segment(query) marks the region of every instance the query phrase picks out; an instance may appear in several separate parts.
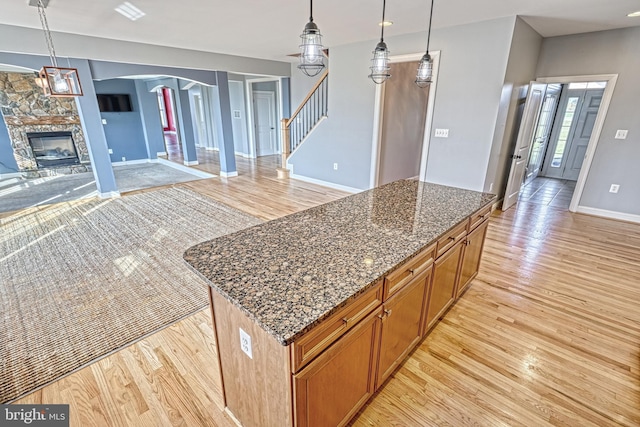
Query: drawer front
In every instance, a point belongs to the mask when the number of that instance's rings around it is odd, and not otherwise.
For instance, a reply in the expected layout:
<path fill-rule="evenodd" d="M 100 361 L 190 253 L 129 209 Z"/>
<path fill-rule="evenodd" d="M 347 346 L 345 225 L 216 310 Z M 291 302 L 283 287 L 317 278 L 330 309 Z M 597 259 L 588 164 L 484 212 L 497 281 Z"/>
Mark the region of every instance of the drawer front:
<path fill-rule="evenodd" d="M 436 259 L 443 255 L 444 253 L 452 247 L 459 241 L 465 238 L 467 231 L 468 222 L 466 221 L 449 230 L 443 237 L 438 240 L 437 247 L 437 252 Z"/>
<path fill-rule="evenodd" d="M 382 281 L 370 289 L 345 306 L 305 334 L 291 345 L 292 369 L 293 374 L 297 372 L 345 333 L 349 330 L 376 308 L 382 304 Z"/>
<path fill-rule="evenodd" d="M 384 288 L 383 301 L 385 301 L 400 290 L 414 278 L 433 264 L 435 257 L 435 252 L 436 246 L 435 244 L 423 250 L 417 255 L 394 271 L 385 277 Z"/>
<path fill-rule="evenodd" d="M 491 205 L 490 205 L 483 208 L 470 216 L 469 220 L 469 224 L 468 231 L 471 232 L 480 225 L 484 221 L 490 217 L 491 213 Z"/>

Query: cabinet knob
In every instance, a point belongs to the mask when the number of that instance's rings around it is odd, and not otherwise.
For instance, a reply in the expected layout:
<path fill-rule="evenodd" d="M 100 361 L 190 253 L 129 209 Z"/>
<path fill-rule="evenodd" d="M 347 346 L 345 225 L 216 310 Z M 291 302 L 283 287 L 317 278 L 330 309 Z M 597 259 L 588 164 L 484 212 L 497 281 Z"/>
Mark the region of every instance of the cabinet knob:
<path fill-rule="evenodd" d="M 456 238 L 453 236 L 449 236 L 449 240 L 454 241 L 455 241 Z"/>
<path fill-rule="evenodd" d="M 407 271 L 411 274 L 413 275 L 415 271 L 415 269 L 408 269 Z"/>
<path fill-rule="evenodd" d="M 390 317 L 392 313 L 392 310 L 390 309 L 385 309 L 384 312 L 387 317 Z"/>
<path fill-rule="evenodd" d="M 347 326 L 349 322 L 349 319 L 345 317 L 346 318 L 342 318 L 342 320 L 345 326 Z"/>

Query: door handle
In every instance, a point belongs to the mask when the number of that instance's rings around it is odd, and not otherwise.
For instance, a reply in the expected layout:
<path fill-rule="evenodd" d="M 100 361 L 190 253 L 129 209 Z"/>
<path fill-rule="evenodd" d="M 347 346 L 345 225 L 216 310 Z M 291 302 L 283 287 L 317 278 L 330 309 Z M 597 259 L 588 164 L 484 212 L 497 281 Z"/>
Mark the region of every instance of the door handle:
<path fill-rule="evenodd" d="M 522 156 L 520 155 L 512 155 L 512 157 L 511 155 L 512 159 L 522 159 Z"/>

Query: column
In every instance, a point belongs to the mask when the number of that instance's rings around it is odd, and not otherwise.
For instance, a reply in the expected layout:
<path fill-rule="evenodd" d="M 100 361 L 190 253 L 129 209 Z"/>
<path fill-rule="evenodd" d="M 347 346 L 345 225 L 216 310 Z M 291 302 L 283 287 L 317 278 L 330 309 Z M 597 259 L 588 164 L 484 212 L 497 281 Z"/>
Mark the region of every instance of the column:
<path fill-rule="evenodd" d="M 238 175 L 236 166 L 232 122 L 232 114 L 230 102 L 230 96 L 227 72 L 216 71 L 218 90 L 218 96 L 220 109 L 222 130 L 223 138 L 219 145 L 220 153 L 220 175 L 223 177 L 232 177 Z"/>

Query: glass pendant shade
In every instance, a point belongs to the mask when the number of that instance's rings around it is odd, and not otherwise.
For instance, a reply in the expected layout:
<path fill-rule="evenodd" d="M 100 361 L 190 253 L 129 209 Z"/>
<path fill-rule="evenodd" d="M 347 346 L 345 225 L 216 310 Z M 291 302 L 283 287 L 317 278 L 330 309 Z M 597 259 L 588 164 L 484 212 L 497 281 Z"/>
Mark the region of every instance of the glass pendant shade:
<path fill-rule="evenodd" d="M 389 73 L 390 68 L 389 63 L 389 52 L 385 43 L 382 41 L 377 44 L 375 49 L 373 52 L 374 55 L 372 60 L 372 64 L 370 68 L 371 72 L 368 76 L 377 84 L 381 84 L 385 82 L 391 76 Z"/>
<path fill-rule="evenodd" d="M 300 55 L 300 63 L 298 67 L 304 74 L 311 77 L 317 75 L 325 68 L 324 59 L 324 53 L 322 43 L 322 36 L 316 24 L 312 21 L 307 23 L 301 36 Z"/>
<path fill-rule="evenodd" d="M 78 71 L 74 68 L 68 68 L 48 66 L 44 66 L 39 73 L 39 80 L 38 85 L 42 87 L 45 95 L 53 97 L 65 97 L 82 96 L 83 94 L 81 85 L 78 76 Z"/>
<path fill-rule="evenodd" d="M 432 83 L 433 75 L 433 63 L 430 56 L 427 52 L 421 59 L 418 69 L 415 82 L 418 87 L 424 88 L 428 86 Z"/>

